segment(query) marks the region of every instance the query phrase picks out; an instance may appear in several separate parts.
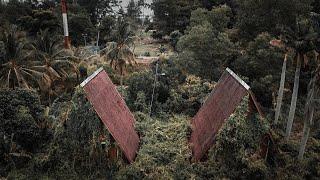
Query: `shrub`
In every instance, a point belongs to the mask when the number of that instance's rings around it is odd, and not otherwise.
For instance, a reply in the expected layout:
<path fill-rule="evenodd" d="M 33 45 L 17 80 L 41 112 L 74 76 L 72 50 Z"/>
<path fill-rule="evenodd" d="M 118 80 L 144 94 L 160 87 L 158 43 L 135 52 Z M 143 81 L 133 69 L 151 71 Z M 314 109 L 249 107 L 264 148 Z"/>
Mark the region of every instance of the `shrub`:
<path fill-rule="evenodd" d="M 268 126 L 266 122 L 254 116 L 251 118 L 246 118 L 248 107 L 248 98 L 245 98 L 228 120 L 216 136 L 216 143 L 208 153 L 208 160 L 204 162 L 191 163 L 191 150 L 188 144 L 191 132 L 190 123 L 190 118 L 186 116 L 174 116 L 165 121 L 161 119 L 152 118 L 142 113 L 136 113 L 136 119 L 137 121 L 136 128 L 141 137 L 141 142 L 139 151 L 135 162 L 128 166 L 120 169 L 117 175 L 117 179 L 209 179 L 213 177 L 235 179 L 240 178 L 244 179 L 257 178 L 268 178 L 268 164 L 260 157 L 256 153 L 258 152 L 261 138 L 268 130 Z"/>
<path fill-rule="evenodd" d="M 54 139 L 47 151 L 49 155 L 46 161 L 41 165 L 45 172 L 49 172 L 49 176 L 56 178 L 64 178 L 85 177 L 89 178 L 102 177 L 111 177 L 115 168 L 116 170 L 118 165 L 108 160 L 107 153 L 112 144 L 110 141 L 110 136 L 108 132 L 91 105 L 85 97 L 82 90 L 77 89 L 68 107 L 68 115 L 66 121 L 60 121 L 60 124 L 56 127 Z"/>
<path fill-rule="evenodd" d="M 218 170 L 216 176 L 223 178 L 228 178 L 233 179 L 237 178 L 244 179 L 261 179 L 268 177 L 267 170 L 267 163 L 257 154 L 263 136 L 268 133 L 269 127 L 267 121 L 257 116 L 253 116 L 247 119 L 248 105 L 248 96 L 242 100 L 240 107 L 239 105 L 235 112 L 235 113 L 230 116 L 227 122 L 217 135 L 215 144 L 208 154 L 208 159 L 207 165 L 209 169 L 213 167 Z"/>
<path fill-rule="evenodd" d="M 172 47 L 176 50 L 176 46 L 180 38 L 183 34 L 178 30 L 171 32 L 170 35 L 170 43 Z"/>
<path fill-rule="evenodd" d="M 150 52 L 148 51 L 144 53 L 144 56 L 149 57 L 151 56 Z"/>
<path fill-rule="evenodd" d="M 159 62 L 158 74 L 164 74 L 164 76 L 158 76 L 155 91 L 154 97 L 154 101 L 152 111 L 155 114 L 162 112 L 160 111 L 168 112 L 168 109 L 162 109 L 166 107 L 166 103 L 170 96 L 170 90 L 177 88 L 177 86 L 185 80 L 185 76 L 182 73 L 176 66 L 174 62 L 170 60 L 166 60 Z M 146 104 L 150 104 L 152 97 L 153 90 L 154 84 L 155 64 L 152 64 L 151 67 L 152 71 L 135 72 L 128 78 L 127 82 L 128 88 L 127 90 L 128 94 L 127 103 L 131 110 L 136 111 L 142 110 L 138 108 L 134 104 L 137 100 L 138 96 L 137 92 L 145 94 L 144 100 Z"/>
<path fill-rule="evenodd" d="M 39 97 L 33 92 L 25 90 L 0 90 L 0 158 L 0 176 L 3 176 L 14 167 L 24 167 L 31 158 L 28 154 L 31 153 L 41 152 L 46 143 L 50 137 L 51 133 L 45 126 L 45 119 L 43 115 L 43 108 L 40 104 Z"/>
<path fill-rule="evenodd" d="M 282 54 L 280 51 L 270 46 L 269 43 L 273 37 L 266 33 L 262 33 L 253 41 L 249 43 L 246 53 L 239 57 L 232 63 L 233 69 L 235 72 L 243 76 L 248 77 L 248 82 L 257 97 L 258 101 L 265 107 L 272 107 L 272 93 L 277 92 L 277 88 L 279 84 L 283 59 Z M 288 65 L 288 72 L 286 76 L 287 79 L 292 79 L 292 75 Z"/>
<path fill-rule="evenodd" d="M 191 75 L 192 76 L 187 76 L 186 81 L 175 89 L 171 89 L 170 92 L 170 97 L 167 101 L 166 103 L 167 109 L 168 109 L 172 112 L 178 114 L 183 113 L 190 116 L 194 116 L 198 111 L 204 102 L 209 93 L 211 93 L 212 89 L 213 89 L 214 85 L 205 81 L 198 77 Z"/>
<path fill-rule="evenodd" d="M 161 120 L 153 119 L 141 113 L 136 114 L 137 124 L 137 128 L 141 136 L 141 145 L 135 162 L 131 165 L 120 170 L 117 174 L 117 179 L 180 179 L 191 178 L 192 176 L 187 168 L 189 165 L 189 159 L 191 155 L 191 152 L 187 144 L 189 134 L 190 134 L 189 122 L 186 117 L 180 116 L 176 116 L 165 122 Z"/>
<path fill-rule="evenodd" d="M 154 39 L 161 40 L 165 34 L 163 33 L 165 32 L 159 31 L 153 31 L 152 35 L 150 36 Z"/>

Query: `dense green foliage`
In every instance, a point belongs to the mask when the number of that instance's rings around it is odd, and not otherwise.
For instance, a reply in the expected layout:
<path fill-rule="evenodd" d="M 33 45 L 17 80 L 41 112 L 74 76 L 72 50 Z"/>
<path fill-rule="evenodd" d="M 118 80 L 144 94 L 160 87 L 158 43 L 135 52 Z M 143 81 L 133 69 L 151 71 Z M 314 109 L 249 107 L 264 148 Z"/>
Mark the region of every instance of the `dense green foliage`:
<path fill-rule="evenodd" d="M 200 163 L 190 163 L 191 157 L 191 152 L 187 144 L 191 131 L 188 117 L 175 116 L 165 121 L 149 118 L 143 114 L 139 113 L 136 116 L 138 121 L 137 128 L 142 137 L 142 143 L 136 161 L 130 166 L 119 171 L 118 176 L 119 179 L 190 179 L 194 178 L 205 179 L 212 177 L 227 178 L 266 178 L 265 169 L 267 165 L 263 161 L 259 162 L 254 162 L 250 157 L 254 156 L 258 149 L 258 143 L 262 135 L 266 133 L 268 129 L 267 124 L 259 118 L 247 119 L 245 115 L 247 111 L 247 100 L 244 100 L 234 114 L 230 117 L 228 121 L 218 134 L 216 140 L 216 144 L 208 155 L 208 161 Z M 253 167 L 254 163 L 261 164 L 261 167 Z"/>
<path fill-rule="evenodd" d="M 154 100 L 152 110 L 152 114 L 160 115 L 163 113 L 183 113 L 189 115 L 195 115 L 195 114 L 201 106 L 206 96 L 212 89 L 213 85 L 197 77 L 193 76 L 185 77 L 172 60 L 165 60 L 160 63 L 158 73 L 164 73 L 164 76 L 157 77 L 157 82 L 155 86 Z M 133 73 L 129 78 L 127 82 L 129 86 L 127 90 L 128 94 L 127 99 L 128 106 L 134 111 L 149 112 L 151 103 L 154 83 L 155 66 L 152 71 L 137 73 Z"/>
<path fill-rule="evenodd" d="M 259 102 L 268 107 L 272 107 L 272 93 L 277 91 L 278 83 L 280 80 L 280 70 L 282 65 L 283 55 L 279 50 L 270 46 L 269 43 L 272 38 L 268 33 L 262 33 L 255 38 L 255 40 L 250 42 L 246 50 L 246 53 L 241 56 L 234 61 L 231 66 L 236 72 L 240 72 L 244 76 L 248 77 L 248 82 L 252 89 L 255 93 L 258 98 Z M 293 74 L 288 73 L 287 77 L 291 79 Z"/>
<path fill-rule="evenodd" d="M 154 12 L 154 17 L 155 21 L 153 26 L 159 31 L 164 33 L 165 34 L 171 34 L 169 33 L 175 30 L 180 30 L 182 33 L 188 25 L 190 16 L 192 10 L 196 9 L 199 5 L 200 4 L 196 1 L 190 0 L 179 0 L 175 1 L 169 0 L 153 0 L 151 7 Z"/>
<path fill-rule="evenodd" d="M 0 176 L 5 176 L 12 169 L 16 167 L 25 167 L 33 155 L 32 153 L 42 152 L 46 142 L 50 139 L 52 134 L 48 128 L 43 112 L 44 110 L 40 103 L 38 95 L 34 92 L 23 90 L 1 90 L 0 93 L 0 160 Z"/>
<path fill-rule="evenodd" d="M 222 179 L 320 179 L 319 87 L 320 77 L 320 0 L 153 0 L 149 6 L 144 0 L 126 2 L 126 8 L 120 7 L 121 0 L 67 0 L 69 30 L 72 49 L 63 49 L 63 32 L 60 0 L 28 1 L 11 0 L 0 3 L 0 178 L 17 179 Z M 265 119 L 252 112 L 248 105 L 248 97 L 244 98 L 241 103 L 216 135 L 214 144 L 201 162 L 193 162 L 189 141 L 191 130 L 191 121 L 228 66 L 249 85 L 265 113 Z M 85 94 L 78 84 L 99 67 L 103 67 L 125 100 L 136 119 L 135 127 L 141 140 L 135 161 L 128 165 L 124 156 L 86 98 Z M 151 7 L 154 15 L 145 29 L 141 8 Z M 274 106 L 281 101 L 279 122 L 274 122 Z M 100 35 L 98 44 L 102 50 L 96 54 L 98 33 Z M 279 84 L 281 74 L 285 78 L 280 89 Z M 145 53 L 148 58 L 134 56 Z M 158 60 L 151 56 L 160 53 Z M 283 92 L 282 98 L 275 99 Z M 84 48 L 85 38 L 88 46 Z"/>
<path fill-rule="evenodd" d="M 180 62 L 183 69 L 190 73 L 200 76 L 200 77 L 217 81 L 226 66 L 227 68 L 234 58 L 237 53 L 236 50 L 236 46 L 229 38 L 227 33 L 221 31 L 226 28 L 229 20 L 228 15 L 229 10 L 228 7 L 222 6 L 210 11 L 203 9 L 198 9 L 192 13 L 190 26 L 188 30 L 185 35 L 181 37 L 177 45 L 179 54 L 178 57 L 178 62 Z"/>
<path fill-rule="evenodd" d="M 49 172 L 50 175 L 56 178 L 69 176 L 69 178 L 82 177 L 93 178 L 99 176 L 110 177 L 112 174 L 112 168 L 117 167 L 107 160 L 106 154 L 110 145 L 109 134 L 106 130 L 90 104 L 86 99 L 82 91 L 81 90 L 77 90 L 66 107 L 59 108 L 62 110 L 66 108 L 64 112 L 58 116 L 53 116 L 57 122 L 55 126 L 55 131 L 53 139 L 48 148 L 49 153 L 47 160 L 43 162 L 43 167 L 45 171 Z M 104 147 L 100 144 L 104 142 Z M 109 172 L 105 169 L 109 167 Z M 105 139 L 101 139 L 103 136 Z"/>

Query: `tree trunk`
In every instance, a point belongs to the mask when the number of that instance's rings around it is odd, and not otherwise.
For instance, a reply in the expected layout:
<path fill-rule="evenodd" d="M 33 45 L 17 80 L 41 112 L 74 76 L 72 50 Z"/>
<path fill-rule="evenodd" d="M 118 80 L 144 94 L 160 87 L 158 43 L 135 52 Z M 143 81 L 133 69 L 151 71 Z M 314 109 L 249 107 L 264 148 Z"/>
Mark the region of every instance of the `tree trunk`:
<path fill-rule="evenodd" d="M 282 69 L 280 85 L 278 93 L 277 102 L 275 113 L 275 122 L 273 123 L 277 124 L 278 122 L 279 117 L 280 115 L 282 103 L 284 88 L 285 81 L 286 69 L 287 58 L 287 54 L 286 52 L 285 56 Z"/>
<path fill-rule="evenodd" d="M 289 140 L 290 135 L 294 118 L 295 114 L 297 100 L 299 87 L 300 70 L 301 68 L 301 55 L 298 53 L 296 56 L 297 62 L 295 76 L 293 92 L 292 96 L 290 109 L 289 114 L 289 116 L 286 129 L 286 140 Z"/>
<path fill-rule="evenodd" d="M 301 160 L 303 159 L 303 155 L 304 155 L 307 142 L 312 124 L 313 121 L 314 109 L 315 111 L 314 95 L 316 79 L 318 78 L 314 77 L 311 81 L 307 99 L 306 102 L 305 109 L 305 113 L 303 134 L 300 146 L 299 151 L 298 159 Z"/>
<path fill-rule="evenodd" d="M 120 86 L 122 89 L 123 83 L 123 74 L 121 74 L 120 77 Z"/>
<path fill-rule="evenodd" d="M 299 151 L 298 159 L 301 160 L 303 159 L 303 154 L 304 156 L 306 146 L 310 131 L 311 127 L 311 125 L 310 120 L 311 122 L 313 118 L 314 108 L 315 107 L 309 107 L 312 109 L 309 109 L 308 115 L 305 115 L 309 117 L 305 119 L 304 125 L 303 134 L 300 146 Z"/>

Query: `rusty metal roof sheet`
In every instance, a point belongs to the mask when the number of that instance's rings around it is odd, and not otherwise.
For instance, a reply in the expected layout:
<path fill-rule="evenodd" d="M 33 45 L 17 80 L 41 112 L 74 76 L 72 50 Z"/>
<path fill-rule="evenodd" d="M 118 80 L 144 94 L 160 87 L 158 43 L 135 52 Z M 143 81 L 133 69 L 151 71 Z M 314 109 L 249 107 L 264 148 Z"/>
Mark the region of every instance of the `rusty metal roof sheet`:
<path fill-rule="evenodd" d="M 105 71 L 101 68 L 100 68 L 81 84 L 85 91 L 88 99 L 90 101 L 98 115 L 101 119 L 108 130 L 114 138 L 125 155 L 130 162 L 133 162 L 137 152 L 139 144 L 139 137 L 134 127 L 135 120 L 133 115 L 130 111 L 125 102 L 110 79 Z"/>
<path fill-rule="evenodd" d="M 215 137 L 219 130 L 225 122 L 234 111 L 244 97 L 248 94 L 249 86 L 231 70 L 228 67 L 209 96 L 204 104 L 196 115 L 192 121 L 192 127 L 193 131 L 190 140 L 193 153 L 193 157 L 195 161 L 199 161 L 214 143 Z"/>

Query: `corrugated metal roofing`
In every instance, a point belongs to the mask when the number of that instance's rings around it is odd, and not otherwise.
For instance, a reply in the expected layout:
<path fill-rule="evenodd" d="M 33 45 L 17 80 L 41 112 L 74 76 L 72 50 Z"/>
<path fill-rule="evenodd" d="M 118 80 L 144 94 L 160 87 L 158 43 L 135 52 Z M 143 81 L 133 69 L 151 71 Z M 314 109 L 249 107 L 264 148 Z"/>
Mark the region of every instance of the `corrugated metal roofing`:
<path fill-rule="evenodd" d="M 130 111 L 125 102 L 110 79 L 105 71 L 101 68 L 98 70 L 86 80 L 81 84 L 85 91 L 88 99 L 90 101 L 98 115 L 101 119 L 108 130 L 114 138 L 125 155 L 130 162 L 133 162 L 137 152 L 139 144 L 139 137 L 134 127 L 135 120 L 133 115 Z"/>
<path fill-rule="evenodd" d="M 215 136 L 219 130 L 228 118 L 234 111 L 244 97 L 248 94 L 249 86 L 237 76 L 234 72 L 229 69 L 227 69 L 224 73 L 204 104 L 196 115 L 192 121 L 192 126 L 193 132 L 192 132 L 190 141 L 193 152 L 193 157 L 195 161 L 199 161 L 210 148 L 214 144 Z"/>

